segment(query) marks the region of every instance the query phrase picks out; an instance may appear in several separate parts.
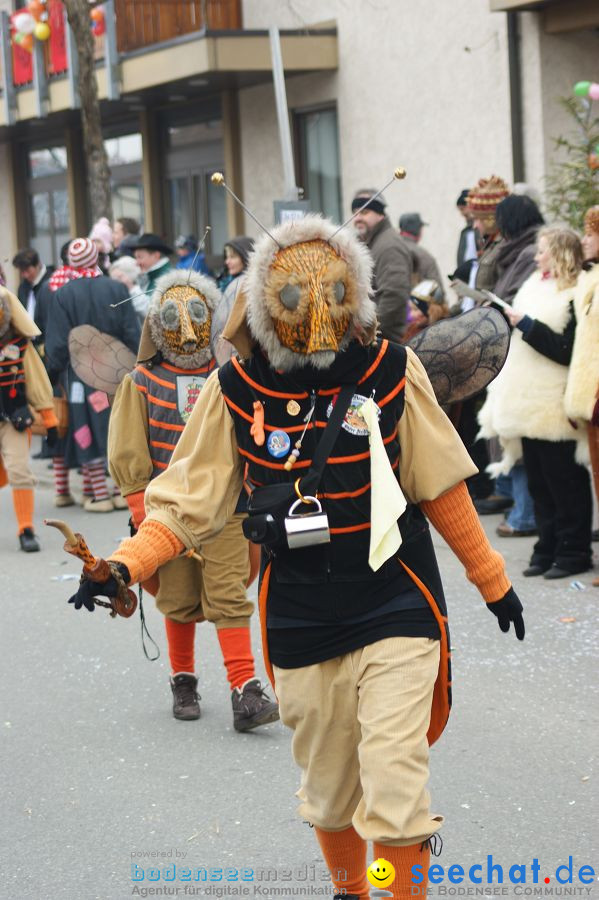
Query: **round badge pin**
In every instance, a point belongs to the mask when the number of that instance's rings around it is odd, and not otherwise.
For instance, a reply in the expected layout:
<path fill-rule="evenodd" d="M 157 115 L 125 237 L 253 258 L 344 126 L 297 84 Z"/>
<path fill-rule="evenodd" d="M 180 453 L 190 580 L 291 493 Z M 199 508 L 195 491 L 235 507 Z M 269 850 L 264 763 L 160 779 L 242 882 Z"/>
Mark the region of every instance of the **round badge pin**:
<path fill-rule="evenodd" d="M 288 401 L 286 407 L 287 413 L 292 416 L 296 416 L 300 413 L 301 409 L 299 404 L 296 400 L 292 399 Z"/>
<path fill-rule="evenodd" d="M 290 438 L 288 434 L 281 430 L 276 430 L 278 431 L 271 432 L 267 441 L 267 447 L 269 454 L 275 458 L 280 458 L 286 455 L 289 451 L 291 444 Z"/>

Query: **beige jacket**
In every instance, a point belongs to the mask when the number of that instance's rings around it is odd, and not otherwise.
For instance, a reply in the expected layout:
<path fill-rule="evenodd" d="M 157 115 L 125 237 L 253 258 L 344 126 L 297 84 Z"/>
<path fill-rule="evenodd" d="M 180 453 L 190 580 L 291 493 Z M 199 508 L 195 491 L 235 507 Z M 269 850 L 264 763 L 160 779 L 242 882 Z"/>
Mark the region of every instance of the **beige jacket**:
<path fill-rule="evenodd" d="M 162 523 L 189 549 L 201 547 L 202 543 L 220 531 L 233 513 L 242 487 L 243 463 L 237 448 L 233 420 L 226 406 L 216 371 L 207 380 L 174 452 L 168 469 L 150 482 L 145 495 L 147 518 Z M 398 433 L 401 449 L 400 469 L 402 490 L 408 499 L 415 503 L 436 498 L 477 471 L 452 425 L 438 404 L 424 368 L 415 354 L 408 348 L 404 413 L 399 420 Z M 136 464 L 132 460 L 129 484 L 135 484 Z"/>
<path fill-rule="evenodd" d="M 580 274 L 574 299 L 575 314 L 577 323 L 572 358 L 570 365 L 564 400 L 565 412 L 570 418 L 590 421 L 599 389 L 599 262 L 591 269 Z"/>

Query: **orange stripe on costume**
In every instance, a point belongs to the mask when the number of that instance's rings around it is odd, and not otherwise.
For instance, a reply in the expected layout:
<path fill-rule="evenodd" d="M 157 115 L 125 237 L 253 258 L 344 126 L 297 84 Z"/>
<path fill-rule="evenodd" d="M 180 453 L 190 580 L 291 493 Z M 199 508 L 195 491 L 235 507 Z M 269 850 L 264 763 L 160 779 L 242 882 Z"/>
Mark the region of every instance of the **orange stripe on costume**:
<path fill-rule="evenodd" d="M 154 466 L 161 469 L 167 469 L 168 465 L 169 464 L 165 463 L 159 461 L 152 458 L 151 457 L 151 461 L 153 465 Z"/>
<path fill-rule="evenodd" d="M 332 526 L 330 529 L 330 534 L 343 534 L 350 533 L 367 530 L 371 528 L 371 522 L 365 522 L 357 525 L 341 527 L 333 528 Z"/>
<path fill-rule="evenodd" d="M 142 366 L 138 366 L 138 371 L 145 375 L 149 379 L 154 382 L 162 386 L 170 389 L 175 391 L 176 384 L 160 378 Z"/>
<path fill-rule="evenodd" d="M 394 389 L 378 402 L 378 406 L 381 407 L 385 406 L 388 403 L 405 387 L 406 380 L 405 375 Z"/>
<path fill-rule="evenodd" d="M 159 441 L 150 440 L 150 445 L 159 449 L 174 450 L 177 445 Z"/>
<path fill-rule="evenodd" d="M 287 399 L 305 399 L 309 396 L 307 392 L 299 393 L 287 393 L 272 391 L 262 386 L 249 377 L 238 361 L 237 357 L 232 357 L 231 362 L 238 373 L 244 380 L 259 392 L 269 396 Z"/>
<path fill-rule="evenodd" d="M 353 491 L 334 493 L 318 492 L 318 498 L 331 499 L 335 500 L 340 499 L 352 498 L 360 496 L 367 492 L 372 487 L 370 482 L 365 485 Z"/>
<path fill-rule="evenodd" d="M 215 360 L 213 359 L 206 365 L 196 369 L 182 369 L 162 361 L 161 367 L 176 374 L 202 374 L 210 372 L 215 368 L 216 364 Z"/>
<path fill-rule="evenodd" d="M 161 422 L 152 418 L 148 419 L 149 424 L 155 427 L 165 429 L 165 430 L 181 432 L 184 430 L 184 425 L 167 423 L 168 422 Z"/>
<path fill-rule="evenodd" d="M 448 666 L 449 652 L 446 626 L 447 618 L 442 615 L 429 590 L 413 571 L 400 559 L 399 561 L 406 572 L 425 597 L 432 611 L 439 626 L 441 638 L 439 671 L 435 682 L 431 707 L 431 716 L 429 728 L 427 734 L 429 745 L 433 744 L 441 735 L 448 721 L 450 710 L 448 692 L 450 683 L 448 679 Z"/>
<path fill-rule="evenodd" d="M 153 395 L 146 391 L 148 400 L 152 404 L 156 405 L 171 409 L 177 409 L 177 405 L 176 403 L 163 400 Z"/>

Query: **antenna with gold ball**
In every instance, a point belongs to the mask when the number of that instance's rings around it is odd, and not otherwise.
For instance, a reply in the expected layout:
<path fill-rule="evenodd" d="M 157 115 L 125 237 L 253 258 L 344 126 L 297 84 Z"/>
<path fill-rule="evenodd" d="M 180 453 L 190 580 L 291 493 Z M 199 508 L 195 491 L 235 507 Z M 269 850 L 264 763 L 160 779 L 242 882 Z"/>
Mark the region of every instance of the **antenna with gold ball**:
<path fill-rule="evenodd" d="M 223 174 L 219 172 L 214 172 L 211 177 L 211 182 L 216 185 L 222 186 L 254 221 L 273 241 L 280 249 L 283 249 L 281 244 L 276 240 L 270 232 L 256 217 L 240 199 L 236 195 L 225 182 Z"/>
<path fill-rule="evenodd" d="M 394 170 L 393 177 L 376 193 L 373 196 L 365 198 L 365 202 L 359 209 L 352 211 L 352 215 L 341 225 L 336 230 L 328 239 L 330 241 L 335 235 L 349 224 L 357 213 L 362 212 L 372 201 L 376 199 L 396 180 L 402 180 L 406 178 L 407 173 L 404 167 L 399 167 Z"/>

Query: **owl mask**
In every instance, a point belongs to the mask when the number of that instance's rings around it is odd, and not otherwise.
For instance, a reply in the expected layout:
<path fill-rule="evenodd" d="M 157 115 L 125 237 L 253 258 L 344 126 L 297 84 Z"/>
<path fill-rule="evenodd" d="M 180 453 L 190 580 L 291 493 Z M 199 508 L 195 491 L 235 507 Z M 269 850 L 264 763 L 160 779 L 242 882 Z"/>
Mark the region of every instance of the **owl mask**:
<path fill-rule="evenodd" d="M 186 270 L 173 270 L 158 279 L 151 300 L 147 319 L 151 337 L 156 347 L 167 361 L 181 368 L 190 369 L 205 365 L 212 357 L 211 341 L 213 313 L 222 296 L 213 281 L 197 273 Z"/>
<path fill-rule="evenodd" d="M 376 325 L 375 306 L 369 297 L 372 269 L 372 262 L 367 248 L 349 231 L 337 231 L 333 222 L 310 214 L 303 219 L 276 227 L 257 242 L 248 264 L 243 289 L 245 295 L 247 321 L 250 331 L 265 352 L 274 367 L 284 371 L 310 364 L 318 368 L 329 368 L 337 354 L 345 348 L 358 331 L 373 333 Z"/>

